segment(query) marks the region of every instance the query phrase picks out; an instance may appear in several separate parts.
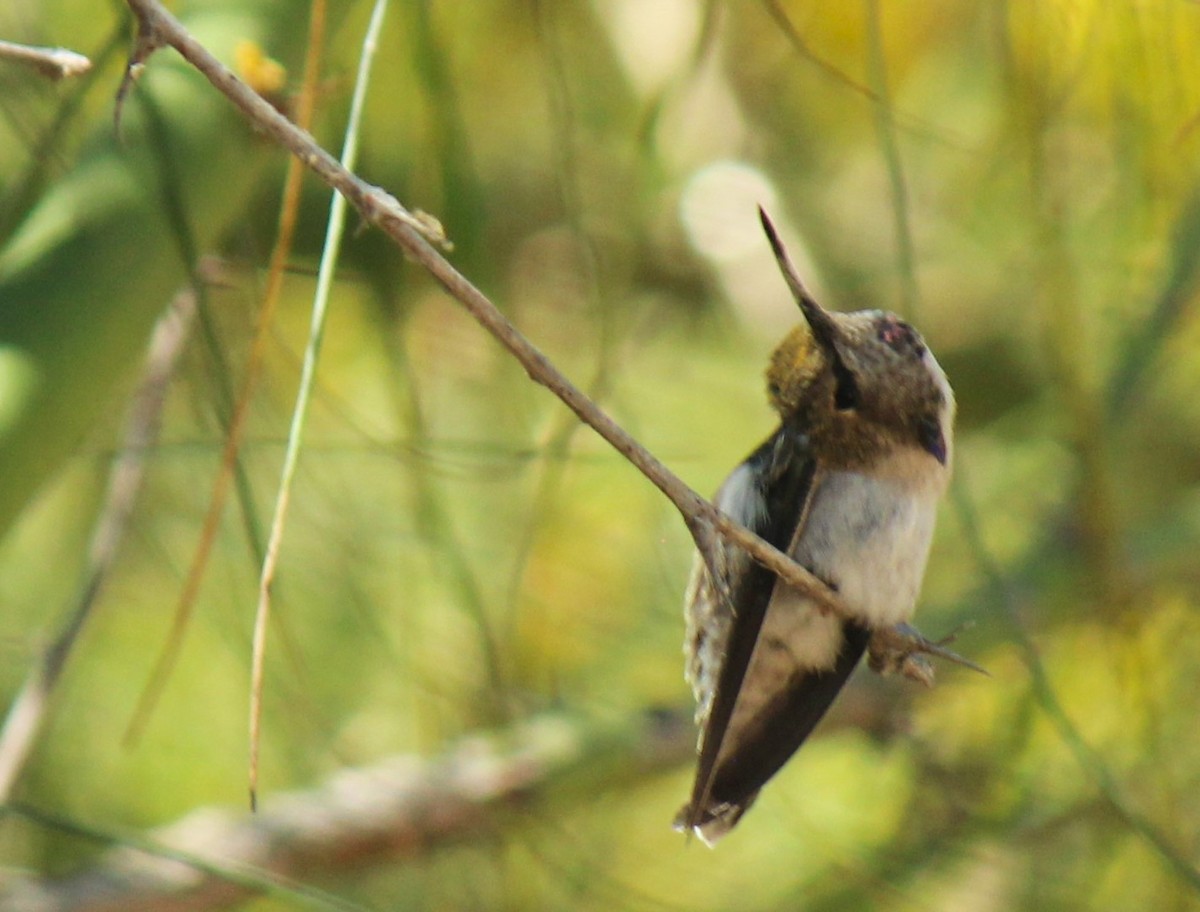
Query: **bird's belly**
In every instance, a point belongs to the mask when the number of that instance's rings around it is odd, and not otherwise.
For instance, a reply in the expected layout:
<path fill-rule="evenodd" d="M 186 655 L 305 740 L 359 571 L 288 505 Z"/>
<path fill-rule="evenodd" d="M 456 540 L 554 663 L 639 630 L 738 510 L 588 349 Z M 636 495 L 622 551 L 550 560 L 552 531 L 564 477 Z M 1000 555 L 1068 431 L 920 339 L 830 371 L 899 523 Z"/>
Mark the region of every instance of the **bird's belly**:
<path fill-rule="evenodd" d="M 824 476 L 814 493 L 806 523 L 792 546 L 792 555 L 820 578 L 835 586 L 842 600 L 855 617 L 869 627 L 886 627 L 909 619 L 915 607 L 929 553 L 941 485 L 919 484 L 849 472 L 834 472 Z"/>
<path fill-rule="evenodd" d="M 906 485 L 846 472 L 825 475 L 815 490 L 806 521 L 791 549 L 792 556 L 822 579 L 836 586 L 840 597 L 851 613 L 868 628 L 887 627 L 907 620 L 912 615 L 926 565 L 936 511 L 937 489 Z M 821 612 L 808 597 L 781 583 L 774 591 L 728 729 L 734 736 L 752 723 L 797 674 L 832 670 L 843 645 L 843 618 Z"/>

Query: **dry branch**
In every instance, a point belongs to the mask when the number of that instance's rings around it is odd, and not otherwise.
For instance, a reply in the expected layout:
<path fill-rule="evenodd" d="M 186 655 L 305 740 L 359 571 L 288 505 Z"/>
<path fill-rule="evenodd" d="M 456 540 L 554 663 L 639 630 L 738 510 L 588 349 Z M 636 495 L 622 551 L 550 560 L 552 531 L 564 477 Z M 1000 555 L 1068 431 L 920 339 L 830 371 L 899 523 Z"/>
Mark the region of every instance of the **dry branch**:
<path fill-rule="evenodd" d="M 287 119 L 208 52 L 157 0 L 126 0 L 139 22 L 139 33 L 126 78 L 118 97 L 119 104 L 153 52 L 165 46 L 173 47 L 235 105 L 257 128 L 287 149 L 353 205 L 366 222 L 385 232 L 407 255 L 418 262 L 520 362 L 532 380 L 546 387 L 648 478 L 675 505 L 702 553 L 710 553 L 714 532 L 742 548 L 779 577 L 835 614 L 848 614 L 837 595 L 796 562 L 720 512 L 661 463 L 560 372 L 482 293 L 432 246 L 445 240 L 438 222 L 425 214 L 410 212 L 392 196 L 346 170 L 307 133 Z"/>
<path fill-rule="evenodd" d="M 504 809 L 525 806 L 586 761 L 590 768 L 607 763 L 610 780 L 621 781 L 676 767 L 691 758 L 694 735 L 683 713 L 652 713 L 620 731 L 601 731 L 578 720 L 544 716 L 493 737 L 470 737 L 444 756 L 430 759 L 402 755 L 373 766 L 338 772 L 319 788 L 269 796 L 256 814 L 211 808 L 199 809 L 137 841 L 139 848 L 125 846 L 109 851 L 95 867 L 59 880 L 17 880 L 0 887 L 0 912 L 105 912 L 207 910 L 223 908 L 258 893 L 313 893 L 291 879 L 341 875 L 379 863 L 414 857 L 441 845 L 491 831 L 503 822 Z M 35 811 L 27 816 L 44 821 Z"/>
<path fill-rule="evenodd" d="M 310 884 L 323 878 L 331 882 L 377 865 L 408 860 L 446 845 L 501 831 L 512 813 L 527 812 L 577 775 L 589 783 L 588 794 L 619 787 L 687 764 L 695 753 L 689 709 L 649 711 L 614 727 L 602 727 L 579 717 L 543 716 L 490 736 L 471 736 L 440 757 L 395 756 L 372 766 L 341 771 L 317 788 L 267 796 L 257 813 L 205 807 L 145 835 L 107 837 L 120 843 L 90 868 L 61 879 L 0 879 L 0 912 L 198 912 L 226 908 L 256 894 L 274 892 L 335 908 L 346 903 L 326 893 L 317 897 Z M 906 725 L 905 696 L 901 689 L 877 687 L 862 679 L 839 700 L 822 729 L 822 735 L 847 727 L 888 740 Z M 44 824 L 48 815 L 15 807 L 15 811 Z M 553 825 L 569 829 L 560 810 Z"/>
<path fill-rule="evenodd" d="M 12 703 L 0 729 L 0 803 L 7 800 L 19 778 L 42 729 L 50 701 L 70 655 L 98 600 L 112 569 L 131 517 L 145 472 L 147 453 L 158 437 L 167 389 L 187 340 L 196 308 L 196 292 L 190 285 L 177 294 L 159 320 L 152 335 L 141 381 L 133 396 L 118 451 L 111 464 L 105 497 L 92 532 L 83 579 L 71 610 L 57 636 L 36 663 Z"/>

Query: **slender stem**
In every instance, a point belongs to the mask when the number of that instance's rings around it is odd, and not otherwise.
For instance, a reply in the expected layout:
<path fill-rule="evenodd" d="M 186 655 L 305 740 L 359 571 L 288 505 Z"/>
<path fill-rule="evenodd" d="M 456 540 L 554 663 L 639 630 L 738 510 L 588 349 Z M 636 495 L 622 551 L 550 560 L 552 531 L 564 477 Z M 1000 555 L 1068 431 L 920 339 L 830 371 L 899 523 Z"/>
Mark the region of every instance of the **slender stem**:
<path fill-rule="evenodd" d="M 901 156 L 897 140 L 883 43 L 879 0 L 866 0 L 868 49 L 868 64 L 876 128 L 886 164 L 892 200 L 893 229 L 897 248 L 898 269 L 901 279 L 901 296 L 900 311 L 907 319 L 916 321 L 918 317 L 919 293 L 916 276 L 915 255 L 911 226 L 909 195 Z"/>
<path fill-rule="evenodd" d="M 258 600 L 253 634 L 249 723 L 250 752 L 249 789 L 251 809 L 256 807 L 267 628 L 271 606 L 271 590 L 277 567 L 295 473 L 301 448 L 307 412 L 315 382 L 316 368 L 323 338 L 329 299 L 346 220 L 346 197 L 334 193 L 319 267 L 308 340 L 303 359 L 300 381 L 290 427 L 270 534 L 260 576 Z M 360 127 L 370 74 L 388 0 L 376 0 L 364 38 L 341 158 L 341 166 L 348 172 L 356 161 Z"/>
<path fill-rule="evenodd" d="M 975 506 L 960 473 L 952 483 L 951 494 L 963 532 L 966 545 L 987 585 L 995 591 L 1004 609 L 1004 615 L 1030 675 L 1034 695 L 1038 704 L 1074 758 L 1077 765 L 1093 778 L 1103 798 L 1126 825 L 1149 843 L 1172 870 L 1176 872 L 1194 891 L 1200 891 L 1200 871 L 1172 841 L 1163 830 L 1148 817 L 1128 803 L 1114 774 L 1099 751 L 1089 743 L 1071 718 L 1054 687 L 1036 644 L 1021 618 L 1016 595 L 984 541 Z"/>
<path fill-rule="evenodd" d="M 6 801 L 17 783 L 45 723 L 48 706 L 79 637 L 92 616 L 109 579 L 122 541 L 125 536 L 146 471 L 146 454 L 158 437 L 167 387 L 189 336 L 197 305 L 195 290 L 190 286 L 180 291 L 158 322 L 151 338 L 142 380 L 133 397 L 121 443 L 110 468 L 104 501 L 96 520 L 88 550 L 86 569 L 71 613 L 52 642 L 29 673 L 0 727 L 0 803 Z"/>
<path fill-rule="evenodd" d="M 300 205 L 302 167 L 297 159 L 290 158 L 283 190 L 275 244 L 270 257 L 262 305 L 256 320 L 253 340 L 246 362 L 245 375 L 228 421 L 224 446 L 196 547 L 174 610 L 171 626 L 124 734 L 123 741 L 128 746 L 137 740 L 156 707 L 172 670 L 177 662 L 217 537 L 230 485 L 238 471 L 238 458 L 250 410 L 250 403 L 258 382 L 294 236 Z M 314 110 L 320 51 L 324 43 L 325 3 L 315 1 L 312 6 L 303 81 L 296 108 L 298 123 L 310 124 Z M 259 561 L 265 556 L 265 547 L 260 547 L 257 521 L 248 523 Z"/>

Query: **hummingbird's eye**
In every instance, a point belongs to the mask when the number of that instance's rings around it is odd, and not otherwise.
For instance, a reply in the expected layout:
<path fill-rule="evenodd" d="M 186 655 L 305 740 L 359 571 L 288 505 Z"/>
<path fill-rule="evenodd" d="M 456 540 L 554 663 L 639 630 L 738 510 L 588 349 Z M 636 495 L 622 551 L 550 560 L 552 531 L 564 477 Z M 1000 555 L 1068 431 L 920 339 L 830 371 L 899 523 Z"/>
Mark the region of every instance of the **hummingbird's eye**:
<path fill-rule="evenodd" d="M 911 351 L 918 357 L 922 356 L 925 349 L 919 334 L 908 324 L 895 318 L 889 318 L 880 321 L 878 328 L 878 337 L 880 341 L 886 344 L 895 351 L 900 352 Z"/>

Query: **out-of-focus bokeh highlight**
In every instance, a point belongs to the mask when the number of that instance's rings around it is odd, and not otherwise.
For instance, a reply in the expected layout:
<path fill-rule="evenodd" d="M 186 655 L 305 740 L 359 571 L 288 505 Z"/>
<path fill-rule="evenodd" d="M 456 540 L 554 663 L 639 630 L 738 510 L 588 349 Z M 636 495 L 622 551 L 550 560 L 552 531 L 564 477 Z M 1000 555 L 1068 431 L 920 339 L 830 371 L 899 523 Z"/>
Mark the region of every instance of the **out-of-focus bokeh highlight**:
<path fill-rule="evenodd" d="M 771 346 L 798 318 L 757 224 L 757 205 L 769 207 L 809 287 L 829 308 L 891 308 L 917 324 L 946 369 L 960 402 L 955 486 L 943 509 L 916 624 L 990 670 L 990 678 L 942 665 L 933 691 L 860 671 L 829 718 L 715 853 L 670 830 L 693 770 L 687 748 L 653 764 L 610 735 L 688 721 L 680 609 L 692 543 L 674 510 L 644 478 L 524 373 L 431 278 L 369 230 L 347 236 L 280 563 L 264 697 L 263 799 L 396 754 L 436 758 L 472 737 L 512 744 L 526 719 L 550 719 L 603 745 L 459 837 L 311 878 L 324 892 L 371 909 L 783 910 L 1181 910 L 1200 907 L 1200 324 L 1200 4 L 1189 2 L 707 2 L 624 0 L 439 3 L 392 3 L 367 105 L 359 172 L 445 224 L 454 263 L 581 387 L 687 482 L 706 494 L 773 428 L 761 378 Z M 299 228 L 231 496 L 186 638 L 153 712 L 132 738 L 126 734 L 169 630 L 208 504 L 233 399 L 240 388 L 275 232 L 285 160 L 170 50 L 153 57 L 113 136 L 113 103 L 131 33 L 124 5 L 90 0 L 9 0 L 0 7 L 0 37 L 87 52 L 92 73 L 58 83 L 0 65 L 0 707 L 10 704 L 76 604 L 90 537 L 151 328 L 201 254 L 215 256 L 127 533 L 98 604 L 77 641 L 11 800 L 111 834 L 143 832 L 205 807 L 244 807 L 249 653 L 258 572 L 305 341 L 329 191 L 307 177 Z M 286 111 L 302 70 L 308 4 L 264 0 L 181 0 L 173 9 L 222 60 L 270 75 L 272 99 Z M 0 879 L 63 875 L 94 864 L 103 844 L 18 813 L 0 813 Z M 331 2 L 314 134 L 338 149 L 369 3 Z M 287 894 L 246 902 L 254 910 L 292 908 Z"/>

